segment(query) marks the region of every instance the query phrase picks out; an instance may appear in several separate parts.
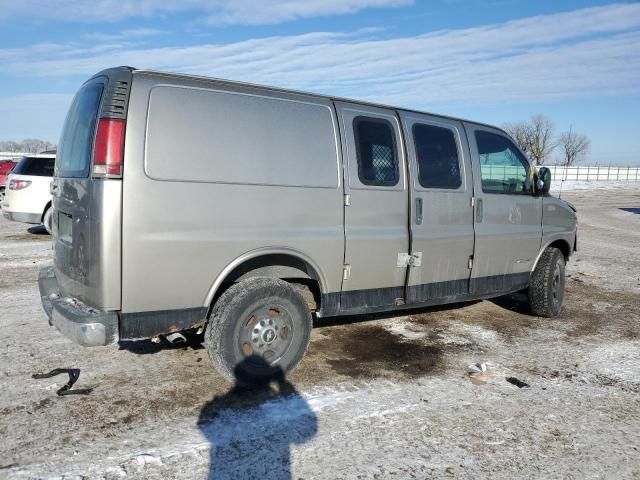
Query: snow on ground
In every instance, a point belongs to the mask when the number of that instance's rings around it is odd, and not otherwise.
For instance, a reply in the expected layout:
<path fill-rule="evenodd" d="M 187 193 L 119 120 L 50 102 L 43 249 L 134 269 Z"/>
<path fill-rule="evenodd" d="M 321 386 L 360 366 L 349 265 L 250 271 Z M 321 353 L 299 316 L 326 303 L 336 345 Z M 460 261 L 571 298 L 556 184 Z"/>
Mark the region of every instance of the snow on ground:
<path fill-rule="evenodd" d="M 586 181 L 566 180 L 564 181 L 557 179 L 552 180 L 550 192 L 557 196 L 560 192 L 565 192 L 579 190 L 606 190 L 610 191 L 623 190 L 630 190 L 632 191 L 640 189 L 640 181 Z"/>
<path fill-rule="evenodd" d="M 197 339 L 181 349 L 144 342 L 89 350 L 74 345 L 48 326 L 37 295 L 37 270 L 51 255 L 47 236 L 26 234 L 25 226 L 0 219 L 0 304 L 4 338 L 0 354 L 0 478 L 22 479 L 31 478 L 165 479 L 170 478 L 320 478 L 637 478 L 640 474 L 640 277 L 640 216 L 632 210 L 640 206 L 640 188 L 568 190 L 565 198 L 577 206 L 580 225 L 579 253 L 569 262 L 566 302 L 562 315 L 554 320 L 529 316 L 522 293 L 487 301 L 388 315 L 327 319 L 317 322 L 306 358 L 286 382 L 256 391 L 240 390 L 217 376 Z M 89 396 L 57 397 L 54 392 L 67 380 L 61 377 L 35 381 L 30 375 L 57 367 L 74 367 L 82 369 L 77 388 L 94 387 Z M 467 365 L 484 361 L 495 376 L 484 385 L 472 384 L 466 373 Z M 505 381 L 513 376 L 531 385 L 521 389 Z"/>

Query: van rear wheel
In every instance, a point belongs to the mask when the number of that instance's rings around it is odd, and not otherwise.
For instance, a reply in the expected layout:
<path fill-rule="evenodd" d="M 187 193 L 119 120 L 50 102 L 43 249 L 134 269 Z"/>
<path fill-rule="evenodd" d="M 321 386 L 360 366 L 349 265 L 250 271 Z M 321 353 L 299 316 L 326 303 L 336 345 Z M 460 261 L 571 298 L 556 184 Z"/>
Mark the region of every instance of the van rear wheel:
<path fill-rule="evenodd" d="M 538 316 L 547 317 L 555 317 L 561 312 L 564 297 L 565 277 L 565 260 L 561 250 L 551 247 L 544 250 L 532 275 L 530 285 L 528 290 L 529 302 L 532 313 Z"/>
<path fill-rule="evenodd" d="M 233 285 L 218 299 L 211 313 L 205 334 L 205 339 L 210 358 L 218 371 L 228 380 L 243 384 L 260 383 L 281 378 L 295 368 L 302 358 L 308 345 L 312 326 L 311 313 L 300 291 L 283 280 L 270 278 L 257 278 L 243 281 Z"/>

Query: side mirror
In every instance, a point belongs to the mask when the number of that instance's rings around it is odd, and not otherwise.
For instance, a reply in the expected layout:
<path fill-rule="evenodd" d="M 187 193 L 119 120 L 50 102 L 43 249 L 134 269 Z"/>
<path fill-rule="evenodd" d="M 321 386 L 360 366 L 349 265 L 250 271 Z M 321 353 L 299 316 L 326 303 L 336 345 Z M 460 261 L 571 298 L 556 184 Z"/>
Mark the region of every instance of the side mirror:
<path fill-rule="evenodd" d="M 548 194 L 550 189 L 551 183 L 551 171 L 546 167 L 541 167 L 538 172 L 536 176 L 535 186 L 536 190 L 536 194 L 540 195 L 544 195 Z"/>

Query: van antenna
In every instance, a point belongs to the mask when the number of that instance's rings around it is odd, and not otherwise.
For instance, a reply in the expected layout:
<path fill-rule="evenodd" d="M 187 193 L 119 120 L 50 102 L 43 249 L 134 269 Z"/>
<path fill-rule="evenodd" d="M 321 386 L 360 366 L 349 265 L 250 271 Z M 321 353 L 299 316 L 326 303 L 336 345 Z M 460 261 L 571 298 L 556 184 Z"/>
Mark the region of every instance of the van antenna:
<path fill-rule="evenodd" d="M 562 173 L 560 188 L 558 198 L 561 199 L 563 185 L 567 175 L 568 174 L 566 164 L 563 169 L 563 175 Z"/>

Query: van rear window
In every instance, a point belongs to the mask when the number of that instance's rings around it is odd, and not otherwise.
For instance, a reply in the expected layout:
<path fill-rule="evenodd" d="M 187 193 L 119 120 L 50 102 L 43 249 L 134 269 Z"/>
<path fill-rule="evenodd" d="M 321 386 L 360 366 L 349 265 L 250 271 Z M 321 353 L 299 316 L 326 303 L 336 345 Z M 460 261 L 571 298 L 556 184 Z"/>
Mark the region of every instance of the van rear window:
<path fill-rule="evenodd" d="M 24 157 L 15 167 L 11 173 L 22 175 L 53 177 L 55 158 L 29 157 Z"/>
<path fill-rule="evenodd" d="M 76 178 L 87 177 L 90 169 L 95 130 L 99 107 L 104 87 L 103 83 L 92 83 L 83 87 L 77 94 L 68 112 L 58 150 L 58 162 L 57 173 L 58 177 Z"/>

